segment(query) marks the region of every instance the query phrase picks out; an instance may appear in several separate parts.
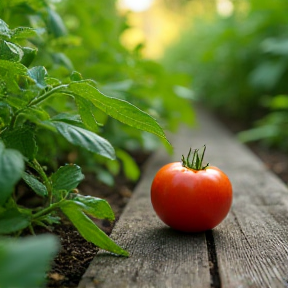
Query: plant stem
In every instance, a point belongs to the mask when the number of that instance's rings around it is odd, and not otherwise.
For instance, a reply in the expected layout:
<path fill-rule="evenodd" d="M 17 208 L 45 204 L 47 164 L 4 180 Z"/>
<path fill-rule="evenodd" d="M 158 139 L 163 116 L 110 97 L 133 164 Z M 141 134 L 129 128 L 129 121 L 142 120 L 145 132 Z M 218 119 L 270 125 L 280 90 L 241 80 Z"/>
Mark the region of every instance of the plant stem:
<path fill-rule="evenodd" d="M 24 111 L 28 108 L 32 106 L 36 105 L 42 102 L 48 98 L 48 97 L 62 89 L 67 87 L 68 85 L 64 84 L 66 85 L 60 85 L 54 88 L 40 96 L 33 99 L 28 103 L 26 107 L 22 108 L 17 111 L 16 111 L 11 120 L 10 125 L 11 129 L 12 127 L 13 129 L 18 116 Z"/>
<path fill-rule="evenodd" d="M 17 118 L 21 113 L 21 112 L 25 110 L 25 108 L 20 108 L 22 109 L 17 110 L 14 115 L 13 115 L 11 120 L 10 123 L 10 127 L 13 129 L 15 125 Z"/>
<path fill-rule="evenodd" d="M 30 231 L 31 234 L 35 236 L 36 235 L 34 229 L 32 225 L 28 225 L 30 226 L 28 227 Z"/>
<path fill-rule="evenodd" d="M 52 204 L 48 207 L 47 207 L 36 213 L 31 217 L 34 219 L 35 219 L 47 214 L 48 214 L 57 208 L 61 206 L 62 202 L 66 200 L 64 199 L 62 199 L 62 200 L 56 203 Z"/>
<path fill-rule="evenodd" d="M 200 166 L 202 166 L 203 161 L 206 149 L 206 145 L 205 144 L 203 150 L 200 161 Z"/>
<path fill-rule="evenodd" d="M 203 150 L 200 155 L 199 157 L 199 149 L 195 149 L 193 152 L 192 159 L 190 162 L 191 148 L 190 149 L 188 155 L 185 160 L 185 158 L 183 154 L 182 157 L 182 166 L 195 170 L 204 170 L 209 166 L 209 162 L 207 165 L 203 166 L 202 166 L 206 149 L 206 145 L 205 144 Z"/>
<path fill-rule="evenodd" d="M 48 98 L 50 96 L 63 88 L 65 88 L 69 85 L 64 84 L 66 85 L 62 84 L 64 85 L 60 85 L 54 88 L 49 91 L 38 97 L 33 99 L 27 106 L 28 107 L 30 107 L 38 104 L 42 102 Z"/>
<path fill-rule="evenodd" d="M 35 169 L 42 179 L 46 188 L 48 193 L 49 205 L 51 205 L 52 201 L 52 185 L 43 168 L 36 159 L 33 159 L 32 162 L 27 163 L 34 169 Z"/>

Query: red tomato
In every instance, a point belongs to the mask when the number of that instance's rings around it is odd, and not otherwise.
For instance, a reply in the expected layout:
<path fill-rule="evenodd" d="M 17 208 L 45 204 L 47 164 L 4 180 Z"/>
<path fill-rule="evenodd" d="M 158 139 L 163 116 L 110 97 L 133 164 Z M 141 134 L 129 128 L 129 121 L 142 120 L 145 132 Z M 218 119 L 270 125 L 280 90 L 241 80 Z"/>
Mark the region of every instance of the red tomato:
<path fill-rule="evenodd" d="M 174 162 L 166 165 L 159 170 L 155 176 L 151 188 L 151 202 L 156 213 L 163 222 L 174 229 L 186 232 L 199 232 L 211 229 L 218 225 L 226 216 L 230 209 L 232 202 L 232 186 L 227 176 L 221 170 L 216 167 L 210 166 L 196 170 L 186 167 L 180 162 Z"/>

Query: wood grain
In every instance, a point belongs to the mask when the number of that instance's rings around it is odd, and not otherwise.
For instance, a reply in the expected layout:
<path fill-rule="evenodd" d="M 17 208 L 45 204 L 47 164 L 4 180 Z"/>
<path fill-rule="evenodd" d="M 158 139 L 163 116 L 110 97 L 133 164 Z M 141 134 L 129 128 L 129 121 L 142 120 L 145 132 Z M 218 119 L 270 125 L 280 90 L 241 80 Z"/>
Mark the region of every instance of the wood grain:
<path fill-rule="evenodd" d="M 168 135 L 169 139 L 174 147 L 174 154 L 170 156 L 162 150 L 154 154 L 147 164 L 146 171 L 111 236 L 118 244 L 129 250 L 132 255 L 128 258 L 116 257 L 104 252 L 99 253 L 93 261 L 80 282 L 79 288 L 98 287 L 194 287 L 198 288 L 213 287 L 237 288 L 256 287 L 288 287 L 288 193 L 287 188 L 276 176 L 269 172 L 260 160 L 239 142 L 205 111 L 198 109 L 197 119 L 198 123 L 194 129 L 184 127 L 175 135 Z M 207 145 L 206 159 L 213 165 L 222 169 L 230 177 L 233 187 L 234 198 L 232 208 L 227 218 L 210 233 L 188 234 L 180 233 L 168 228 L 157 219 L 150 202 L 150 185 L 157 170 L 163 165 L 171 161 L 179 161 L 182 154 L 186 154 L 190 147 L 199 149 L 203 144 Z"/>
<path fill-rule="evenodd" d="M 207 114 L 199 113 L 199 120 L 201 127 L 195 136 L 203 141 L 207 141 L 210 152 L 210 157 L 215 165 L 220 167 L 227 173 L 233 184 L 234 199 L 232 209 L 228 217 L 217 227 L 213 231 L 219 270 L 222 287 L 232 288 L 237 287 L 288 287 L 288 207 L 287 203 L 288 195 L 287 187 L 273 174 L 269 172 L 260 160 L 245 147 L 238 142 Z"/>
<path fill-rule="evenodd" d="M 118 244 L 127 249 L 130 253 L 130 258 L 116 257 L 104 252 L 99 253 L 90 266 L 84 276 L 79 287 L 158 287 L 197 287 L 201 288 L 210 287 L 210 277 L 206 242 L 204 233 L 196 234 L 186 234 L 176 232 L 164 225 L 156 216 L 151 206 L 149 194 L 151 182 L 157 170 L 166 163 L 168 155 L 160 151 L 156 156 L 151 159 L 147 164 L 147 168 L 142 180 L 134 192 L 133 196 L 112 233 L 112 237 Z"/>

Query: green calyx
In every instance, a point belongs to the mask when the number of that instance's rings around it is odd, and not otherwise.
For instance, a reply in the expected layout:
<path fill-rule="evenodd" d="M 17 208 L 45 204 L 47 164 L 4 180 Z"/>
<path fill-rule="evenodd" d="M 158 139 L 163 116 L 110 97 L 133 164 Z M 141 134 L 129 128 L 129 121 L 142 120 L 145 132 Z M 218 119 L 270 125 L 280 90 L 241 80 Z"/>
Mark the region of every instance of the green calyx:
<path fill-rule="evenodd" d="M 206 145 L 204 145 L 202 151 L 199 150 L 201 149 L 197 149 L 193 150 L 192 159 L 191 161 L 190 158 L 192 150 L 191 147 L 188 154 L 189 155 L 185 158 L 183 154 L 182 156 L 182 166 L 190 169 L 197 170 L 205 170 L 209 165 L 209 163 L 208 163 L 204 166 L 203 167 L 203 162 L 204 156 L 206 149 Z"/>

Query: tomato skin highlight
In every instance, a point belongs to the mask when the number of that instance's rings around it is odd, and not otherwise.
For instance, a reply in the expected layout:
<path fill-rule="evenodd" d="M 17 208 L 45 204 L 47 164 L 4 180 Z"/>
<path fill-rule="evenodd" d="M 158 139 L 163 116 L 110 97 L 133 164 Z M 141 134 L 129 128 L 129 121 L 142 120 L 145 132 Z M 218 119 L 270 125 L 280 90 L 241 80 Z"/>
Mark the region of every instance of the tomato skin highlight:
<path fill-rule="evenodd" d="M 209 166 L 203 170 L 195 170 L 188 168 L 182 166 L 181 162 L 175 162 L 163 166 L 156 174 L 151 186 L 151 202 L 156 213 L 163 222 L 172 228 L 178 230 L 185 232 L 200 232 L 212 229 L 218 225 L 227 215 L 232 204 L 232 199 L 233 195 L 231 182 L 225 173 L 218 168 L 213 166 Z"/>

